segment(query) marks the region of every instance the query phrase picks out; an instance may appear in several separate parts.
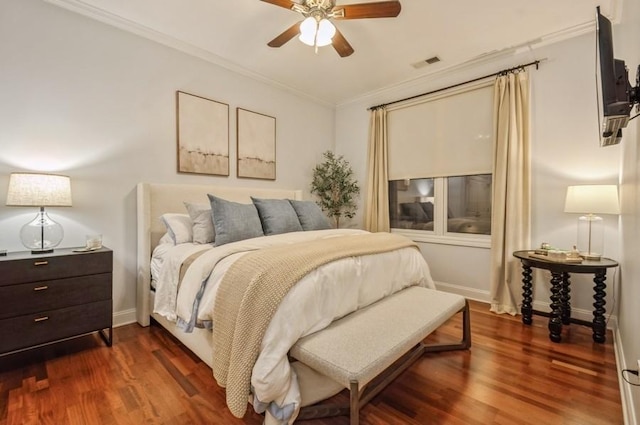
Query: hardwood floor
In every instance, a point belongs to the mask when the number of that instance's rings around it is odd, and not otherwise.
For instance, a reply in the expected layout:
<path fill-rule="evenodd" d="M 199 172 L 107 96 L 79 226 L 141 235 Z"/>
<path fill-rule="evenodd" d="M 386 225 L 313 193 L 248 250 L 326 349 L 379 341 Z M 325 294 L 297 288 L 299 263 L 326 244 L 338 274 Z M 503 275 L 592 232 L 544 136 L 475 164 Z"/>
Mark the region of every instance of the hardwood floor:
<path fill-rule="evenodd" d="M 562 344 L 549 342 L 546 317 L 534 316 L 533 326 L 522 326 L 519 317 L 499 316 L 489 313 L 487 305 L 471 302 L 473 348 L 469 351 L 427 354 L 405 372 L 361 411 L 361 424 L 384 424 L 623 424 L 622 411 L 611 333 L 607 335 L 607 344 L 593 344 L 590 329 L 579 325 L 564 326 Z M 108 349 L 96 334 L 23 353 L 0 358 L 0 425 L 33 424 L 262 424 L 262 417 L 250 410 L 242 420 L 231 416 L 224 404 L 224 390 L 217 386 L 208 367 L 157 325 L 145 329 L 135 324 L 114 329 L 114 346 Z M 459 335 L 460 318 L 456 317 L 431 336 L 429 340 L 448 340 Z M 308 425 L 349 424 L 347 416 L 300 422 Z"/>

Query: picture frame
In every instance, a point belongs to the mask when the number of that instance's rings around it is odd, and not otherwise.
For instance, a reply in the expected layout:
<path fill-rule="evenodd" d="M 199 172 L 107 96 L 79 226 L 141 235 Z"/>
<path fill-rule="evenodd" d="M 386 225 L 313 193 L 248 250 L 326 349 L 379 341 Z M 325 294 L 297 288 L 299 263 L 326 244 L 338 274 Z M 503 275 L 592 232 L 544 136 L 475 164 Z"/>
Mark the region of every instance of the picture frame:
<path fill-rule="evenodd" d="M 247 178 L 271 180 L 276 180 L 276 118 L 263 114 L 240 108 L 236 108 L 237 142 L 237 178 Z"/>
<path fill-rule="evenodd" d="M 177 143 L 177 168 L 179 173 L 186 173 L 225 176 L 229 176 L 229 105 L 210 99 L 181 91 L 176 91 Z"/>

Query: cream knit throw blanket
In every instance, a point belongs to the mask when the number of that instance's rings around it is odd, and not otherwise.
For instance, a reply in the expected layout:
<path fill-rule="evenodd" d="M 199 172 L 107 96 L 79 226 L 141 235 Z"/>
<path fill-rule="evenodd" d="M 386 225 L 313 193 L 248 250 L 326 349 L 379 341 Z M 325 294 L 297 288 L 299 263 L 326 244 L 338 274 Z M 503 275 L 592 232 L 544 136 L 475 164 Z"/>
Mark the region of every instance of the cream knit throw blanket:
<path fill-rule="evenodd" d="M 231 266 L 220 284 L 214 305 L 213 328 L 214 353 L 213 360 L 213 374 L 219 385 L 226 388 L 227 405 L 234 416 L 241 418 L 245 414 L 249 395 L 252 369 L 258 357 L 262 340 L 270 321 L 283 298 L 296 283 L 314 269 L 327 263 L 344 258 L 386 252 L 406 247 L 418 247 L 414 242 L 402 236 L 389 233 L 372 233 L 322 239 L 304 243 L 277 247 L 251 252 L 241 257 Z"/>

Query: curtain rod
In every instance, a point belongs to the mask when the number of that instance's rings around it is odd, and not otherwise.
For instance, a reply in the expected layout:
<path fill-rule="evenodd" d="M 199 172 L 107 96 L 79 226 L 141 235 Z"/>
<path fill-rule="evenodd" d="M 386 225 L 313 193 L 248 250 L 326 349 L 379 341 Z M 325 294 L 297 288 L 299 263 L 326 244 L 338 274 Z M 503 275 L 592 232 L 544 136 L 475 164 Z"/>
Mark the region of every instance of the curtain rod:
<path fill-rule="evenodd" d="M 384 107 L 394 104 L 414 99 L 447 90 L 482 80 L 487 78 L 504 74 L 520 69 L 524 69 L 526 67 L 535 65 L 536 69 L 540 68 L 539 67 L 540 59 L 535 61 L 531 62 L 506 69 L 474 79 L 459 83 L 446 87 L 423 93 L 405 98 L 381 104 L 374 106 L 368 108 L 368 110 L 373 110 Z"/>

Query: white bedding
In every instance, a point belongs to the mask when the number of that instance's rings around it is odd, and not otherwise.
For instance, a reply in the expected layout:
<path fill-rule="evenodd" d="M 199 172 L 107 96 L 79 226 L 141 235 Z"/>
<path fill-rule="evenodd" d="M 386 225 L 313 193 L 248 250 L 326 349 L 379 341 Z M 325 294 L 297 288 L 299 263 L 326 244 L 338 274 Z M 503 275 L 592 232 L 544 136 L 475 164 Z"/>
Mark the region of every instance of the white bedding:
<path fill-rule="evenodd" d="M 293 423 L 300 406 L 300 392 L 295 373 L 288 362 L 287 353 L 299 338 L 324 328 L 334 320 L 411 285 L 419 285 L 434 288 L 429 269 L 420 252 L 414 248 L 404 248 L 393 252 L 344 259 L 330 263 L 313 271 L 300 280 L 287 295 L 273 317 L 262 342 L 261 352 L 254 366 L 251 380 L 254 408 L 260 412 L 265 411 L 265 424 Z M 170 319 L 188 325 L 210 326 L 216 291 L 219 283 L 230 266 L 236 259 L 253 250 L 323 238 L 336 238 L 336 245 L 342 238 L 367 232 L 357 230 L 334 229 L 330 230 L 298 232 L 255 238 L 213 248 L 209 245 L 185 244 L 177 245 L 166 252 L 157 283 L 154 311 Z M 204 251 L 188 268 L 178 291 L 180 264 L 192 254 L 200 251 Z M 192 314 L 197 306 L 197 316 Z"/>
<path fill-rule="evenodd" d="M 156 287 L 156 282 L 159 278 L 165 258 L 175 245 L 172 238 L 170 237 L 169 233 L 165 233 L 160 239 L 158 245 L 154 249 L 151 256 L 150 266 L 151 278 L 151 287 L 155 289 Z M 187 245 L 196 245 L 191 243 Z"/>

